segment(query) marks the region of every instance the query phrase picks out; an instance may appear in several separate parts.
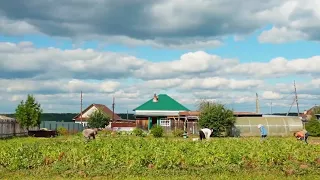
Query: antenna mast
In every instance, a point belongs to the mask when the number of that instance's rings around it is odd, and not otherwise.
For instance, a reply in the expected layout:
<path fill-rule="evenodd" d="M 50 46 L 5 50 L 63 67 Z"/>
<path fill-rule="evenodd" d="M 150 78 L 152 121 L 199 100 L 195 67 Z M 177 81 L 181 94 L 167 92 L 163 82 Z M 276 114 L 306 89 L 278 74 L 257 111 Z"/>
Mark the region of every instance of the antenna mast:
<path fill-rule="evenodd" d="M 112 115 L 112 121 L 114 122 L 115 121 L 114 118 L 114 114 L 115 102 L 115 98 L 113 97 L 112 110 L 113 114 Z"/>
<path fill-rule="evenodd" d="M 257 92 L 256 95 L 256 113 L 259 113 L 260 111 L 259 102 L 259 98 Z"/>

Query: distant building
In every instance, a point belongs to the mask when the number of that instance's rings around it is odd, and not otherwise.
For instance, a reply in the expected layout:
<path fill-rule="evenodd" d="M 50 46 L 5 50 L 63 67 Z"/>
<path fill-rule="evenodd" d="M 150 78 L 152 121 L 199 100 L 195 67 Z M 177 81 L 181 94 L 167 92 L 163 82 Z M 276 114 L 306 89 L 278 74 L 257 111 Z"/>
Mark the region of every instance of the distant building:
<path fill-rule="evenodd" d="M 107 115 L 109 116 L 111 121 L 112 121 L 113 114 L 112 110 L 111 110 L 106 106 L 102 104 L 91 104 L 91 105 L 86 108 L 86 109 L 82 111 L 82 117 L 80 113 L 72 119 L 75 123 L 79 123 L 83 125 L 83 126 L 87 126 L 87 121 L 92 113 L 99 109 Z M 115 113 L 114 114 L 114 119 L 115 121 L 119 120 L 123 120 Z"/>

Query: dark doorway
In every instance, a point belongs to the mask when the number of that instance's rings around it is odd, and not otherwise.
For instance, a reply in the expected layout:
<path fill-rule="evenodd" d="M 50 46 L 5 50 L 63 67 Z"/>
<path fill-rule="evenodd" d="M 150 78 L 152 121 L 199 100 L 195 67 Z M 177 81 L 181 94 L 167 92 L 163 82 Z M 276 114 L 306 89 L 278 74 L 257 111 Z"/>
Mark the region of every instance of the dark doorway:
<path fill-rule="evenodd" d="M 156 125 L 157 123 L 157 117 L 152 117 L 152 125 Z"/>

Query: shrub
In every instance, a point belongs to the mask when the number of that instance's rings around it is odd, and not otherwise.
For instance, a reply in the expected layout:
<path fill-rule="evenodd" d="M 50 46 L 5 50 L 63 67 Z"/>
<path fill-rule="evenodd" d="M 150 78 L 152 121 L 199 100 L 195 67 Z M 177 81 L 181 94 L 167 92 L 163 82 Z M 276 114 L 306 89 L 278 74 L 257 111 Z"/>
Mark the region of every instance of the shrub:
<path fill-rule="evenodd" d="M 107 136 L 111 135 L 113 131 L 109 129 L 103 129 L 101 132 L 101 133 L 103 136 Z"/>
<path fill-rule="evenodd" d="M 152 127 L 151 129 L 151 133 L 154 137 L 159 138 L 159 137 L 163 137 L 164 131 L 162 127 L 157 125 L 157 126 Z"/>
<path fill-rule="evenodd" d="M 309 132 L 310 136 L 319 137 L 320 135 L 320 121 L 316 119 L 312 119 L 307 123 L 306 124 L 306 130 Z"/>
<path fill-rule="evenodd" d="M 58 135 L 68 135 L 68 130 L 66 128 L 62 127 L 58 127 L 57 130 Z"/>
<path fill-rule="evenodd" d="M 172 133 L 174 137 L 183 137 L 184 131 L 181 129 L 177 129 L 172 132 Z"/>
<path fill-rule="evenodd" d="M 136 136 L 138 136 L 142 137 L 144 134 L 143 130 L 139 128 L 135 128 L 132 133 Z"/>

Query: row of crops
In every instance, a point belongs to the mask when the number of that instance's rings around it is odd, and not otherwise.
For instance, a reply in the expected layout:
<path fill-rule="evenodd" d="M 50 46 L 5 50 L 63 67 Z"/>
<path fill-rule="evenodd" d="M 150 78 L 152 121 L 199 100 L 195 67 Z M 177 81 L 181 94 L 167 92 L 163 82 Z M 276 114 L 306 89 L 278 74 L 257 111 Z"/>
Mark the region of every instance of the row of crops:
<path fill-rule="evenodd" d="M 227 171 L 234 172 L 248 169 L 252 169 L 261 171 L 278 170 L 285 172 L 293 172 L 303 174 L 314 171 L 320 167 L 320 145 L 308 145 L 291 139 L 271 138 L 263 142 L 256 138 L 239 139 L 229 138 L 213 139 L 210 141 L 194 142 L 190 140 L 180 139 L 124 137 L 103 137 L 87 143 L 80 137 L 75 137 L 70 139 L 46 139 L 24 138 L 1 141 L 0 156 L 0 168 L 11 170 L 32 169 L 42 167 L 74 169 L 83 170 L 98 169 L 102 172 L 106 172 L 118 169 L 123 169 L 136 171 L 148 169 L 171 169 L 182 170 L 206 168 L 217 171 Z"/>

